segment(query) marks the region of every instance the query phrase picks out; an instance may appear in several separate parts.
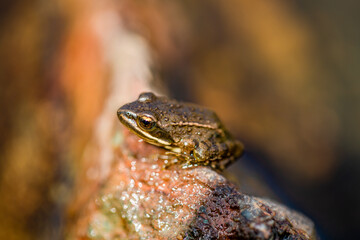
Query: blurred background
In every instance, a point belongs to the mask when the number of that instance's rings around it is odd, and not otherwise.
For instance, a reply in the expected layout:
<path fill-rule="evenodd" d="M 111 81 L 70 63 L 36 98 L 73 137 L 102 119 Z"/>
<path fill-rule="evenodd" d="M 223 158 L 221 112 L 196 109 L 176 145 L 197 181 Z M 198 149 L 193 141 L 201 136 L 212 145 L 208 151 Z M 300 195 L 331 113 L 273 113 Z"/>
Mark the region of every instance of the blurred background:
<path fill-rule="evenodd" d="M 108 25 L 120 25 L 130 33 L 137 36 L 149 46 L 155 86 L 168 90 L 169 95 L 178 99 L 199 103 L 215 110 L 234 135 L 246 144 L 247 155 L 232 168 L 232 172 L 248 170 L 262 180 L 278 199 L 312 218 L 322 239 L 337 239 L 356 238 L 360 211 L 360 127 L 360 67 L 360 40 L 358 3 L 354 1 L 284 1 L 204 1 L 166 1 L 162 0 L 142 1 L 85 1 L 81 0 L 27 1 L 13 0 L 0 3 L 0 100 L 2 116 L 0 120 L 0 239 L 62 239 L 68 218 L 66 214 L 76 173 L 82 165 L 79 161 L 91 136 L 91 129 L 103 107 L 108 88 L 109 79 L 113 75 L 101 42 L 102 34 L 95 22 L 105 19 Z M 119 55 L 111 61 L 126 61 L 126 56 Z M 106 48 L 112 50 L 112 44 L 108 41 Z"/>

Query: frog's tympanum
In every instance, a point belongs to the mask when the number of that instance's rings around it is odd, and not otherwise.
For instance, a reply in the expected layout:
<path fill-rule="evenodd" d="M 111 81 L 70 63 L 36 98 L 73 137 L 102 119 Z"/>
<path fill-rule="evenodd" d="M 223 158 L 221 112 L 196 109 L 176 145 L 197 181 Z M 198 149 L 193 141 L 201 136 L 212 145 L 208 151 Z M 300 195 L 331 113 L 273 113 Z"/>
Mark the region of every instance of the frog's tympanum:
<path fill-rule="evenodd" d="M 232 137 L 222 124 L 216 114 L 212 111 L 203 107 L 188 103 L 180 102 L 163 97 L 159 97 L 150 92 L 142 93 L 136 101 L 126 104 L 119 109 L 117 113 L 121 122 L 133 132 L 145 141 L 151 144 L 159 146 L 169 150 L 168 155 L 172 156 L 171 161 L 168 166 L 177 162 L 181 163 L 184 168 L 202 165 L 209 165 L 213 168 L 218 169 L 223 169 L 241 155 L 243 151 L 243 145 Z"/>

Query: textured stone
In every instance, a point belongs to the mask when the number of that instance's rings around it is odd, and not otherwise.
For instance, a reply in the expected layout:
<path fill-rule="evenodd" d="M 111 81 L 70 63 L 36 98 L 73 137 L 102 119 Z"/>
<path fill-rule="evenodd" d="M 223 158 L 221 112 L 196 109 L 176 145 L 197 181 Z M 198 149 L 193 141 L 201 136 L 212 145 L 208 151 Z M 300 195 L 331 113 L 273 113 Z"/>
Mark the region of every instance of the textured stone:
<path fill-rule="evenodd" d="M 221 174 L 206 167 L 200 167 L 189 169 L 182 169 L 176 165 L 164 170 L 164 150 L 145 143 L 134 135 L 125 131 L 125 142 L 117 146 L 115 163 L 109 178 L 105 180 L 97 195 L 90 201 L 78 223 L 77 231 L 70 238 L 85 239 L 239 239 L 313 239 L 313 226 L 310 220 L 276 203 L 243 194 Z"/>

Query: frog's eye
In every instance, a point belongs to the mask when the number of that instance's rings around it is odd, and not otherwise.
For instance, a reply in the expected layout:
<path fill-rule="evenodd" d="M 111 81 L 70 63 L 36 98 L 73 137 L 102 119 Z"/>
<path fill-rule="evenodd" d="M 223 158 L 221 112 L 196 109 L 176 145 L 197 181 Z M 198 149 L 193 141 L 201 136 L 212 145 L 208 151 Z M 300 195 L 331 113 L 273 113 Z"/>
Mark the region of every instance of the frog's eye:
<path fill-rule="evenodd" d="M 142 129 L 147 131 L 152 130 L 155 126 L 155 121 L 152 117 L 144 115 L 145 116 L 140 116 L 138 119 L 138 124 Z"/>

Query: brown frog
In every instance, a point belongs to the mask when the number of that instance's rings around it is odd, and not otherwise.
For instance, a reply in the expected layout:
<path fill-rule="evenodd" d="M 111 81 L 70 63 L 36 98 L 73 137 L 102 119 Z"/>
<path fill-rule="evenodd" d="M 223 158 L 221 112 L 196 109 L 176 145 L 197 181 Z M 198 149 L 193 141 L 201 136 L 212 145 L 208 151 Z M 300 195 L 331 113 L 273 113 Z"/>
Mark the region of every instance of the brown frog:
<path fill-rule="evenodd" d="M 168 166 L 177 162 L 182 163 L 183 168 L 191 167 L 201 165 L 209 165 L 213 168 L 222 170 L 236 159 L 242 155 L 243 151 L 243 145 L 238 141 L 234 139 L 224 127 L 217 116 L 213 111 L 197 105 L 181 102 L 164 97 L 160 97 L 150 92 L 140 94 L 136 101 L 126 104 L 119 109 L 117 113 L 121 122 L 133 132 L 145 141 L 151 144 L 162 147 L 168 150 L 167 154 L 173 156 Z"/>

